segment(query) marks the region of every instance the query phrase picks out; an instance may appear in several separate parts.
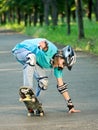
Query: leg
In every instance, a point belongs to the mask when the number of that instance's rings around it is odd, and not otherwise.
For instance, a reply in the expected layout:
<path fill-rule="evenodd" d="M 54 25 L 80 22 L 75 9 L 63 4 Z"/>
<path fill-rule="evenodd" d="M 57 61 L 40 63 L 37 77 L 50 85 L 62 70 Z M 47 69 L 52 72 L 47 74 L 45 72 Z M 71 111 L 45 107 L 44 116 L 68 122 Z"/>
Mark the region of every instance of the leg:
<path fill-rule="evenodd" d="M 17 50 L 13 52 L 13 53 L 16 58 L 23 66 L 23 84 L 24 86 L 28 86 L 32 87 L 33 85 L 32 86 L 33 82 L 33 77 L 35 66 L 33 65 L 34 66 L 30 65 L 30 63 L 28 61 L 36 63 L 35 55 L 33 54 L 29 51 L 23 48 L 18 50 Z M 28 58 L 28 55 L 31 54 L 31 57 Z"/>
<path fill-rule="evenodd" d="M 33 80 L 34 68 L 36 68 L 27 64 L 25 68 L 24 66 L 23 73 L 23 84 L 24 86 L 28 86 L 32 87 L 33 85 Z"/>
<path fill-rule="evenodd" d="M 36 96 L 39 96 L 41 90 L 46 90 L 48 86 L 48 77 L 47 77 L 44 69 L 37 65 L 36 64 L 35 69 L 36 67 L 34 75 L 37 80 L 38 84 L 37 88 L 36 89 Z"/>

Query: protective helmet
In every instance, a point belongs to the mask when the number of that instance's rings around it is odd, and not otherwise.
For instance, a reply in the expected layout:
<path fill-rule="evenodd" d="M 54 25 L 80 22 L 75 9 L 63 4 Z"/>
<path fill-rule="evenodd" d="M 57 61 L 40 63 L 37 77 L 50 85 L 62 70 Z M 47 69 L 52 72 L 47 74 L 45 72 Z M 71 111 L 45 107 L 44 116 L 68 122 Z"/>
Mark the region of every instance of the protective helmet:
<path fill-rule="evenodd" d="M 69 70 L 71 70 L 71 69 L 73 65 L 74 63 L 75 65 L 76 59 L 76 55 L 74 51 L 71 46 L 68 45 L 62 49 L 62 53 L 63 57 L 64 58 L 66 63 Z"/>

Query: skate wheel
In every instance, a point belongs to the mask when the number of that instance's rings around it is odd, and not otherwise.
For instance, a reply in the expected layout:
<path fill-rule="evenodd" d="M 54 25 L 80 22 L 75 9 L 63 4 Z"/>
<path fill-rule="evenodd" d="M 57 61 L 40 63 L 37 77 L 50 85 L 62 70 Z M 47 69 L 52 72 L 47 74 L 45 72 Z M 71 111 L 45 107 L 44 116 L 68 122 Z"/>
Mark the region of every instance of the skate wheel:
<path fill-rule="evenodd" d="M 34 98 L 32 98 L 32 102 L 35 102 L 37 100 Z"/>
<path fill-rule="evenodd" d="M 41 112 L 40 115 L 41 117 L 44 116 L 44 112 Z"/>
<path fill-rule="evenodd" d="M 27 116 L 29 117 L 33 114 L 30 113 L 28 113 Z"/>
<path fill-rule="evenodd" d="M 18 100 L 21 102 L 23 102 L 23 99 L 21 98 Z"/>
<path fill-rule="evenodd" d="M 29 113 L 26 115 L 30 117 L 31 115 L 31 113 Z"/>

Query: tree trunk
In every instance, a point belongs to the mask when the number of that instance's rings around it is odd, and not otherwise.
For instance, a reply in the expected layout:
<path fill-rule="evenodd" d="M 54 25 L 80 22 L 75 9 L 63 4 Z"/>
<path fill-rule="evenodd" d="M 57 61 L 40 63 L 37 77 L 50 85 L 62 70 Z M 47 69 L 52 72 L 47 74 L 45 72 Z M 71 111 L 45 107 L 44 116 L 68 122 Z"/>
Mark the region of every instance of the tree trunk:
<path fill-rule="evenodd" d="M 89 20 L 92 20 L 91 13 L 92 15 L 92 0 L 89 0 L 88 3 L 88 16 Z"/>
<path fill-rule="evenodd" d="M 66 16 L 67 20 L 67 34 L 69 35 L 71 31 L 70 30 L 70 14 L 71 14 L 69 1 L 67 0 L 66 1 L 66 14 L 67 18 Z"/>
<path fill-rule="evenodd" d="M 96 0 L 95 5 L 95 9 L 96 21 L 98 21 L 98 0 Z"/>
<path fill-rule="evenodd" d="M 83 20 L 82 7 L 81 0 L 75 0 L 76 6 L 76 12 L 78 23 L 78 37 L 79 39 L 84 38 L 84 33 Z"/>
<path fill-rule="evenodd" d="M 1 24 L 6 24 L 6 12 L 3 12 L 2 15 L 1 20 Z"/>
<path fill-rule="evenodd" d="M 36 26 L 38 18 L 38 5 L 34 5 L 34 26 Z"/>
<path fill-rule="evenodd" d="M 12 8 L 9 8 L 8 15 L 8 22 L 12 23 L 13 22 L 12 17 L 13 12 L 12 14 L 13 11 Z"/>
<path fill-rule="evenodd" d="M 50 0 L 43 0 L 44 6 L 44 20 L 46 25 L 49 25 L 49 17 L 48 19 L 49 15 L 49 10 Z"/>
<path fill-rule="evenodd" d="M 29 20 L 28 24 L 29 22 L 29 26 L 31 26 L 32 20 L 31 14 L 28 15 Z"/>
<path fill-rule="evenodd" d="M 49 9 L 51 6 L 52 10 L 52 21 L 54 26 L 57 25 L 58 18 L 57 9 L 57 1 L 55 0 L 43 0 L 44 6 L 44 20 L 46 25 L 49 25 L 49 15 L 50 11 L 49 13 L 50 9 Z"/>
<path fill-rule="evenodd" d="M 20 9 L 21 8 L 17 7 L 17 16 L 18 24 L 20 24 L 21 20 Z"/>
<path fill-rule="evenodd" d="M 52 19 L 54 27 L 56 25 L 57 25 L 58 18 L 57 9 L 57 4 L 56 0 L 51 0 L 52 13 Z"/>
<path fill-rule="evenodd" d="M 27 26 L 28 20 L 28 14 L 26 12 L 24 15 L 24 22 L 25 26 Z"/>
<path fill-rule="evenodd" d="M 43 26 L 44 18 L 44 16 L 42 12 L 41 14 L 40 12 L 39 17 L 40 26 Z"/>

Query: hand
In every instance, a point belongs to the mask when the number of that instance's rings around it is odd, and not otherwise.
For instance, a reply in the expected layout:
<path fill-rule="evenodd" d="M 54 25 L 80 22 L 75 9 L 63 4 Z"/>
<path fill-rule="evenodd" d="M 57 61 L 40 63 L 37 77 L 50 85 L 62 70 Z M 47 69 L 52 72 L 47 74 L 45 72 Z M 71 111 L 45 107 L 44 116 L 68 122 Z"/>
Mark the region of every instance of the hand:
<path fill-rule="evenodd" d="M 73 113 L 78 113 L 82 111 L 78 110 L 75 110 L 73 106 L 72 110 L 71 108 L 68 113 L 70 114 Z"/>
<path fill-rule="evenodd" d="M 39 48 L 45 51 L 49 50 L 48 49 L 48 46 L 46 41 L 41 41 L 39 44 Z"/>

